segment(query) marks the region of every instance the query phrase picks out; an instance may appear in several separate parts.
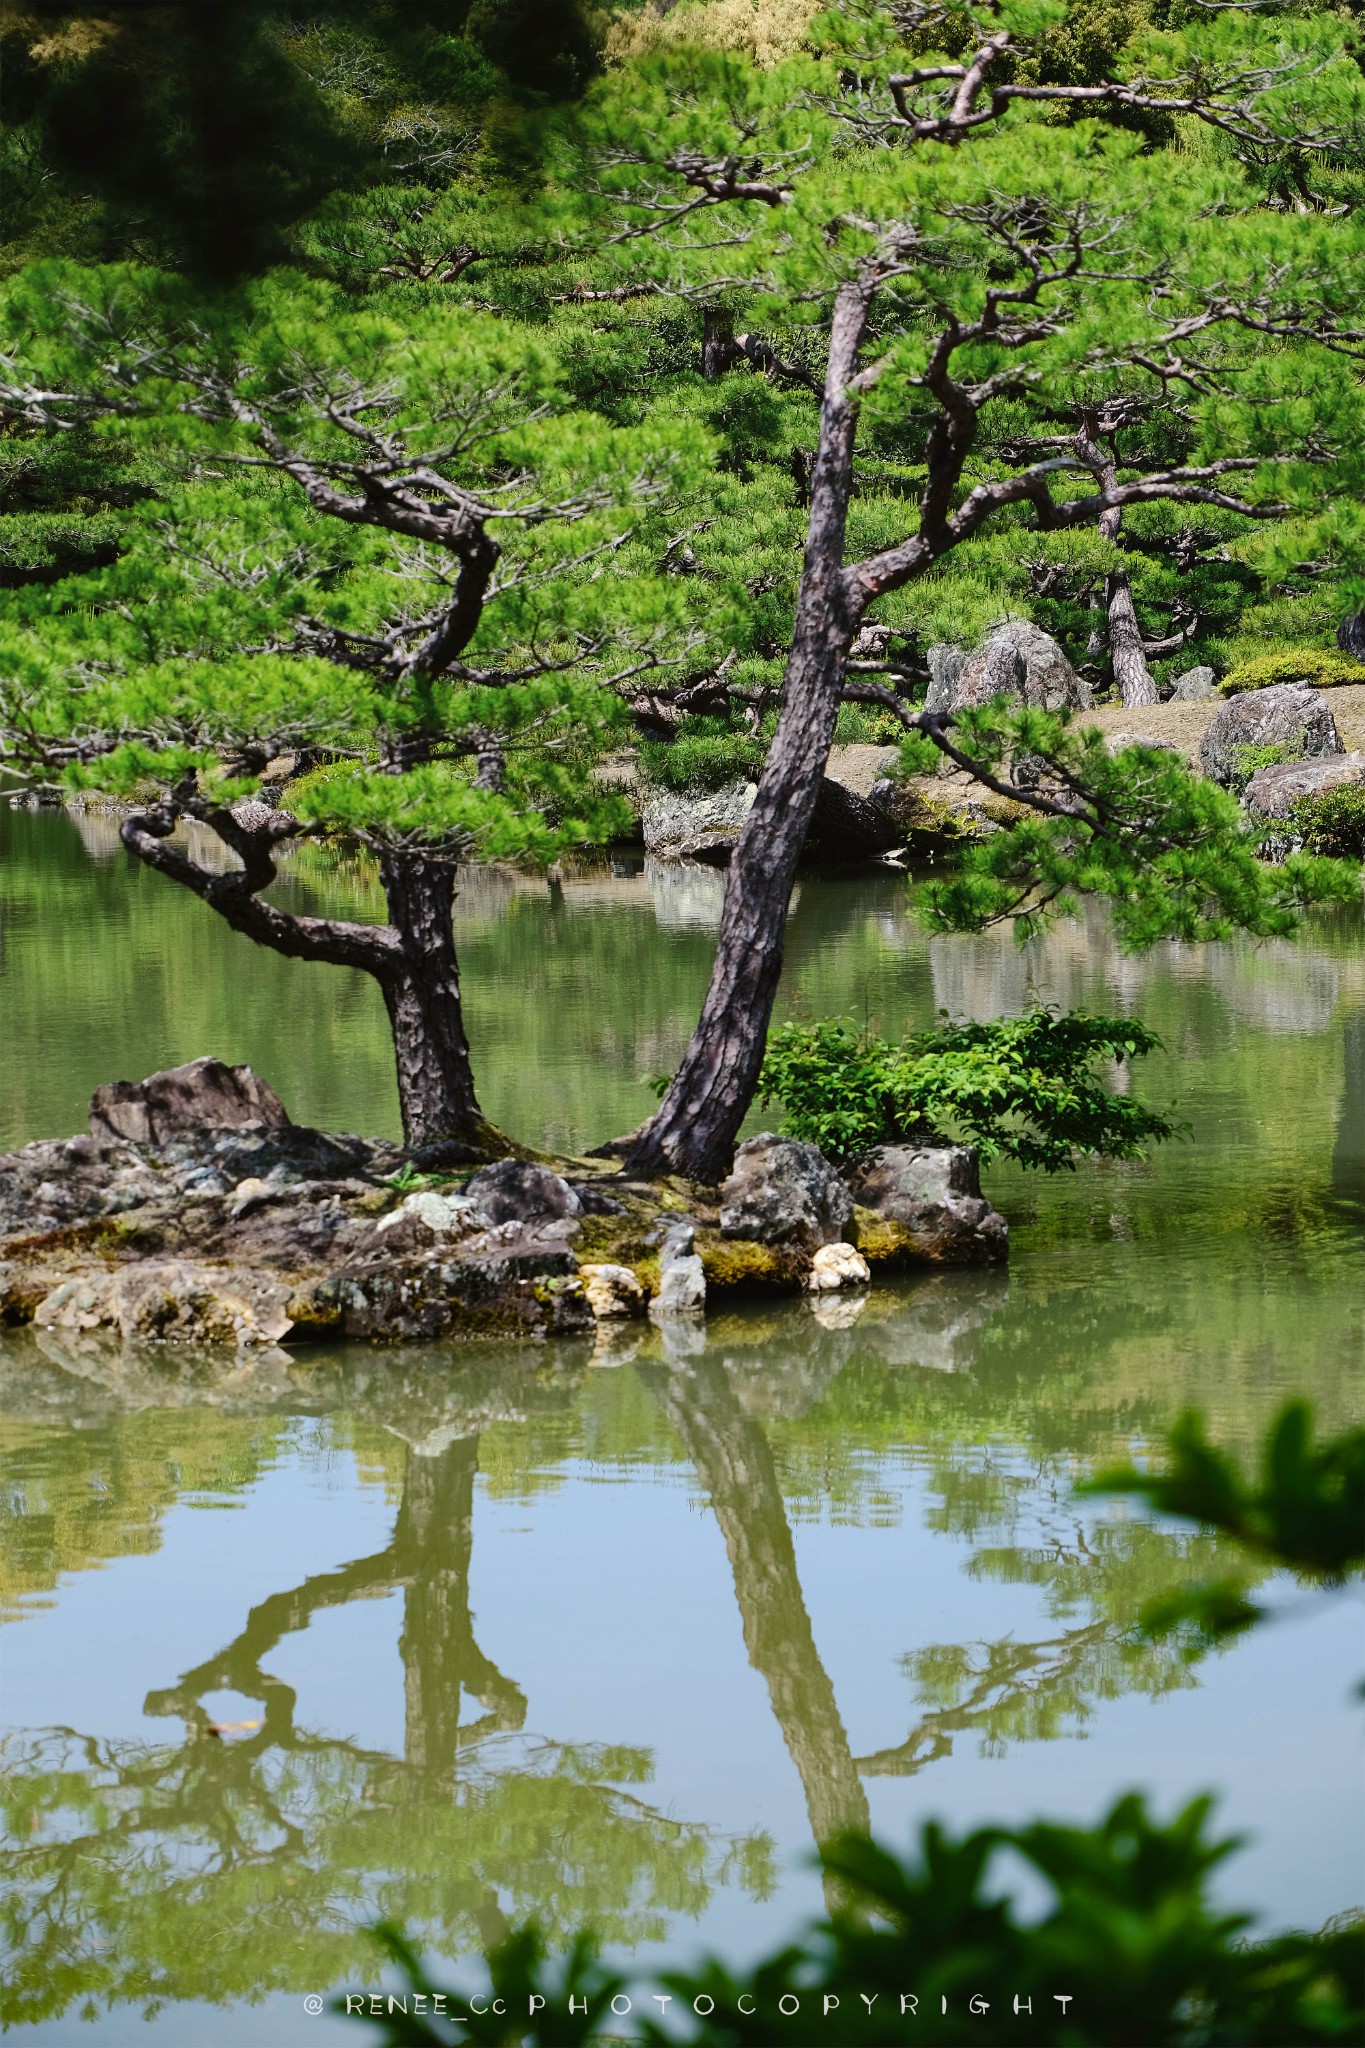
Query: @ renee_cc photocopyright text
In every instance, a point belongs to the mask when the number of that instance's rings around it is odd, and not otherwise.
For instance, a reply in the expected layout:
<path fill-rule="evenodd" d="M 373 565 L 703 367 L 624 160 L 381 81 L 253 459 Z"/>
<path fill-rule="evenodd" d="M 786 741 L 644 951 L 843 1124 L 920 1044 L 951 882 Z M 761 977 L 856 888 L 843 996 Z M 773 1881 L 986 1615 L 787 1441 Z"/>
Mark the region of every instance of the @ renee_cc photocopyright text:
<path fill-rule="evenodd" d="M 1011 1992 L 999 1997 L 979 1992 L 953 1999 L 924 2000 L 912 1992 L 897 1994 L 823 1990 L 803 1994 L 791 1991 L 766 1999 L 751 1991 L 737 1995 L 734 2011 L 746 2018 L 768 2016 L 777 2021 L 885 2018 L 887 2007 L 907 2022 L 947 2017 L 952 2008 L 984 2020 L 990 2013 L 1025 2022 L 1050 2002 L 1066 2015 L 1074 2000 L 1070 1993 Z M 329 2001 L 314 1994 L 304 1999 L 305 2011 L 315 2016 L 330 2008 L 336 2015 L 363 2018 L 422 2017 L 456 2026 L 489 2016 L 513 2017 L 508 1999 L 478 1995 L 407 1992 L 340 1991 Z M 582 2021 L 630 2018 L 638 2013 L 661 2021 L 689 2011 L 702 2019 L 726 2015 L 717 2000 L 704 1992 L 689 2000 L 664 1992 L 620 1992 L 600 2002 L 570 1996 L 565 2017 Z M 528 2022 L 547 2010 L 547 1999 L 533 1993 L 525 2001 Z"/>

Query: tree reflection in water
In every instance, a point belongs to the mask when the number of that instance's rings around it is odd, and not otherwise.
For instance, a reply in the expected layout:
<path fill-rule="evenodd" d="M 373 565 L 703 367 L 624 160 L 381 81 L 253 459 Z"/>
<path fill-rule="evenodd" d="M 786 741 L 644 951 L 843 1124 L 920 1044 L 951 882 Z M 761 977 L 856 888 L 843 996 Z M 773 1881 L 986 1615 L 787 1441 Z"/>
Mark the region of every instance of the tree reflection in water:
<path fill-rule="evenodd" d="M 685 1334 L 629 1333 L 635 1363 L 583 1379 L 581 1354 L 526 1359 L 345 1361 L 321 1404 L 315 1372 L 278 1353 L 212 1388 L 187 1367 L 91 1352 L 10 1372 L 7 1405 L 19 1421 L 0 1554 L 5 1586 L 40 1591 L 65 1571 L 159 1545 L 161 1512 L 188 1491 L 250 1488 L 284 1450 L 305 1404 L 337 1407 L 339 1429 L 383 1427 L 399 1501 L 390 1541 L 377 1552 L 260 1600 L 222 1650 L 146 1695 L 145 1712 L 184 1724 L 178 1742 L 111 1741 L 64 1726 L 12 1739 L 5 1752 L 7 2019 L 33 2021 L 77 2002 L 234 2001 L 373 1976 L 368 1927 L 387 1917 L 438 1954 L 468 1954 L 533 1916 L 556 1943 L 587 1923 L 613 1946 L 660 1940 L 728 1885 L 762 1898 L 775 1886 L 774 1847 L 764 1835 L 726 1836 L 648 1804 L 652 1751 L 532 1734 L 525 1692 L 480 1649 L 469 1602 L 474 1506 L 482 1450 L 492 1483 L 554 1474 L 595 1428 L 594 1457 L 688 1461 L 722 1532 L 749 1662 L 760 1676 L 801 1784 L 814 1842 L 869 1824 L 865 1778 L 917 1773 L 969 1733 L 988 1747 L 1075 1731 L 1102 1699 L 1194 1682 L 1176 1644 L 1131 1653 L 1125 1639 L 1139 1605 L 1185 1572 L 1217 1570 L 1217 1544 L 1134 1521 L 1076 1524 L 1065 1503 L 1071 1455 L 1089 1439 L 1106 1453 L 1115 1443 L 1111 1388 L 1090 1408 L 1076 1376 L 1042 1390 L 1031 1361 L 986 1363 L 1005 1283 L 930 1283 L 858 1321 L 835 1306 Z M 1035 1640 L 921 1646 L 903 1657 L 919 1711 L 909 1733 L 856 1760 L 803 1596 L 789 1511 L 884 1519 L 909 1470 L 925 1481 L 928 1526 L 970 1545 L 972 1573 L 1038 1589 L 1053 1623 Z M 295 1688 L 266 1667 L 284 1640 L 328 1610 L 400 1594 L 404 1707 L 402 1757 L 301 1724 Z M 210 1702 L 225 1691 L 253 1704 L 261 1725 L 216 1733 Z M 1068 1351 L 1063 1319 L 1052 1318 L 1059 1365 Z M 1066 1406 L 1065 1450 L 1049 1402 Z M 55 1430 L 64 1406 L 87 1426 Z M 137 1654 L 163 1654 L 155 1633 Z"/>
<path fill-rule="evenodd" d="M 48 1728 L 5 1742 L 4 1916 L 11 1960 L 3 2011 L 8 2024 L 55 2015 L 77 1998 L 101 2002 L 253 1999 L 272 1989 L 371 1977 L 376 1956 L 367 1929 L 389 1917 L 447 1955 L 485 1947 L 532 1914 L 556 1941 L 587 1923 L 623 1946 L 662 1938 L 673 1915 L 696 1917 L 723 1883 L 763 1895 L 773 1885 L 772 1846 L 763 1835 L 731 1838 L 656 1810 L 631 1789 L 651 1782 L 654 1761 L 648 1748 L 558 1741 L 526 1732 L 527 1698 L 479 1649 L 470 1610 L 469 1585 L 479 1433 L 460 1434 L 456 1395 L 436 1431 L 407 1449 L 392 1539 L 381 1551 L 262 1600 L 225 1648 L 146 1697 L 145 1712 L 183 1721 L 183 1739 L 163 1747 Z M 405 1749 L 401 1758 L 299 1724 L 295 1689 L 264 1667 L 281 1642 L 326 1610 L 402 1592 Z M 225 1690 L 255 1704 L 260 1725 L 219 1730 L 207 1702 Z M 466 1695 L 484 1710 L 462 1721 Z"/>

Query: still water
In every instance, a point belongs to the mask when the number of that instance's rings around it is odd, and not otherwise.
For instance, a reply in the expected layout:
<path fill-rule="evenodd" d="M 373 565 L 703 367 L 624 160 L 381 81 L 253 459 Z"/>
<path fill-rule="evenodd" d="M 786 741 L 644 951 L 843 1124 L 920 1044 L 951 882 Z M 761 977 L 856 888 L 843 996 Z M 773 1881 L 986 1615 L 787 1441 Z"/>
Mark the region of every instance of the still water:
<path fill-rule="evenodd" d="M 1249 1845 L 1224 1871 L 1222 1895 L 1275 1923 L 1313 1926 L 1363 1901 L 1359 1603 L 1266 1588 L 1279 1620 L 1199 1664 L 1126 1640 L 1133 1614 L 1156 1591 L 1229 1563 L 1216 1542 L 1071 1493 L 1083 1469 L 1148 1442 L 1183 1404 L 1204 1406 L 1227 1441 L 1248 1444 L 1288 1391 L 1309 1391 L 1327 1427 L 1359 1418 L 1365 1345 L 1365 937 L 1358 915 L 1320 921 L 1299 948 L 1233 946 L 1120 960 L 1098 924 L 1066 926 L 1042 946 L 924 939 L 895 876 L 804 880 L 789 931 L 785 1010 L 902 1023 L 1018 1009 L 1033 996 L 1141 1015 L 1167 1042 L 1133 1084 L 1190 1122 L 1194 1138 L 1154 1159 L 1040 1183 L 1008 1170 L 986 1178 L 1014 1229 L 1011 1270 L 878 1288 L 863 1312 L 793 1303 L 723 1316 L 686 1342 L 630 1330 L 607 1346 L 273 1352 L 242 1365 L 19 1333 L 0 1341 L 5 2019 L 39 2040 L 235 2044 L 359 2039 L 354 2024 L 303 2017 L 303 1995 L 380 1981 L 364 1929 L 392 1917 L 442 1957 L 464 1959 L 527 1915 L 560 1938 L 587 1920 L 644 1972 L 715 1947 L 738 1961 L 786 1939 L 822 1904 L 813 1841 L 853 1823 L 904 1843 L 923 1818 L 1094 1817 L 1121 1787 L 1146 1787 L 1164 1812 L 1206 1787 Z M 91 1087 L 209 1051 L 256 1066 L 301 1121 L 393 1132 L 396 1114 L 381 1005 L 363 980 L 265 957 L 156 878 L 128 869 L 106 820 L 0 812 L 0 1144 L 79 1128 Z M 459 905 L 469 1014 L 486 1109 L 521 1135 L 567 1149 L 629 1126 L 684 1043 L 709 964 L 720 882 L 706 872 L 600 870 L 547 890 L 470 875 Z M 377 916 L 365 869 L 321 862 L 290 871 L 285 901 Z"/>

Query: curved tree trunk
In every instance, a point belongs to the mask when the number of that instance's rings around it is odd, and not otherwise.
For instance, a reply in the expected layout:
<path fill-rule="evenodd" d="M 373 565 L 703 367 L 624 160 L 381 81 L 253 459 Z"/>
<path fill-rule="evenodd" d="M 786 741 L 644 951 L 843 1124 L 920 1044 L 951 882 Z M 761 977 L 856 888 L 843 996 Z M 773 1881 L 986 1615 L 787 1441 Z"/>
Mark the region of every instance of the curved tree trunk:
<path fill-rule="evenodd" d="M 381 859 L 381 877 L 397 947 L 380 978 L 392 1031 L 405 1142 L 413 1149 L 444 1141 L 478 1149 L 486 1144 L 490 1130 L 478 1104 L 464 1024 L 453 926 L 454 870 L 449 864 L 388 852 Z"/>
<path fill-rule="evenodd" d="M 391 922 L 383 926 L 289 914 L 261 898 L 276 879 L 274 861 L 280 840 L 294 830 L 287 818 L 280 829 L 246 824 L 227 811 L 211 811 L 205 820 L 243 864 L 223 874 L 202 866 L 169 841 L 179 812 L 172 805 L 128 817 L 120 828 L 123 842 L 141 861 L 201 898 L 235 930 L 287 957 L 353 968 L 372 975 L 383 991 L 392 1031 L 405 1142 L 413 1149 L 439 1143 L 456 1145 L 469 1157 L 508 1147 L 487 1122 L 478 1105 L 463 1018 L 453 925 L 454 871 L 450 865 L 395 851 L 381 856 L 381 877 Z"/>
<path fill-rule="evenodd" d="M 849 389 L 866 323 L 869 296 L 861 287 L 845 286 L 836 304 L 802 579 L 778 725 L 750 813 L 731 859 L 713 973 L 703 1009 L 680 1068 L 658 1111 L 636 1135 L 627 1168 L 638 1173 L 676 1172 L 712 1183 L 727 1171 L 737 1134 L 756 1087 L 782 965 L 785 922 L 796 869 L 816 804 L 833 736 L 854 620 L 841 572 L 858 404 Z"/>
<path fill-rule="evenodd" d="M 1124 706 L 1146 706 L 1159 702 L 1159 694 L 1149 667 L 1126 568 L 1119 567 L 1106 578 L 1105 618 L 1113 678 Z M 1103 492 L 1118 487 L 1117 461 L 1099 443 L 1100 428 L 1094 414 L 1084 414 L 1076 443 L 1077 451 Z M 1116 544 L 1122 527 L 1122 506 L 1112 506 L 1101 512 L 1096 527 L 1101 538 Z M 1086 653 L 1097 651 L 1093 634 Z"/>

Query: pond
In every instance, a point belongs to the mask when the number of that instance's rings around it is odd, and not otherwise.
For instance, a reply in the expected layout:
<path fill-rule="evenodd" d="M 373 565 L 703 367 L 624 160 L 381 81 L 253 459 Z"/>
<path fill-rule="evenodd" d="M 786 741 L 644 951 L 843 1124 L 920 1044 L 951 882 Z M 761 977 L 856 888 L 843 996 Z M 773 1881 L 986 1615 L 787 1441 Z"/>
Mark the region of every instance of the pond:
<path fill-rule="evenodd" d="M 926 940 L 891 874 L 803 878 L 788 930 L 785 1013 L 864 1015 L 888 1027 L 1019 1009 L 1032 997 L 1135 1013 L 1166 1039 L 1131 1084 L 1193 1131 L 1148 1163 L 1091 1167 L 1053 1181 L 986 1174 L 1013 1227 L 1010 1271 L 879 1286 L 863 1310 L 795 1302 L 724 1315 L 689 1340 L 633 1329 L 606 1345 L 274 1351 L 239 1365 L 18 1332 L 0 1340 L 0 1614 L 3 1618 L 5 2018 L 39 2039 L 270 2044 L 358 2037 L 339 2020 L 304 2018 L 303 1997 L 380 1981 L 366 1927 L 392 1917 L 458 1970 L 512 1921 L 534 1915 L 555 1939 L 588 1920 L 643 1972 L 717 1949 L 740 1961 L 791 1936 L 823 1904 L 813 1841 L 856 1822 L 902 1844 L 923 1819 L 1095 1818 L 1121 1787 L 1146 1787 L 1163 1813 L 1205 1788 L 1249 1846 L 1223 1870 L 1222 1895 L 1276 1925 L 1314 1926 L 1365 1900 L 1360 1821 L 1360 1604 L 1271 1586 L 1277 1621 L 1202 1662 L 1128 1641 L 1133 1614 L 1151 1594 L 1228 1561 L 1216 1541 L 1071 1492 L 1085 1467 L 1147 1445 L 1185 1404 L 1204 1407 L 1224 1440 L 1246 1447 L 1289 1391 L 1307 1391 L 1329 1428 L 1359 1419 L 1365 1346 L 1365 933 L 1356 913 L 1319 919 L 1298 947 L 1233 945 L 1121 959 L 1098 921 L 1063 926 L 1044 944 Z M 210 1051 L 264 1073 L 300 1122 L 393 1133 L 397 1113 L 380 1000 L 361 979 L 265 957 L 157 878 L 129 869 L 108 819 L 0 811 L 0 1144 L 79 1129 L 92 1087 Z M 471 1032 L 486 1110 L 522 1137 L 569 1149 L 629 1127 L 684 1043 L 710 964 L 720 878 L 626 863 L 585 870 L 556 891 L 491 874 L 466 876 L 458 912 Z M 295 861 L 283 899 L 378 916 L 363 865 Z"/>

